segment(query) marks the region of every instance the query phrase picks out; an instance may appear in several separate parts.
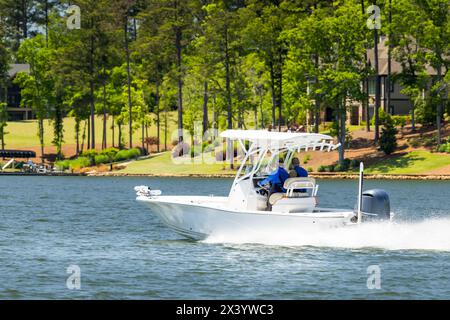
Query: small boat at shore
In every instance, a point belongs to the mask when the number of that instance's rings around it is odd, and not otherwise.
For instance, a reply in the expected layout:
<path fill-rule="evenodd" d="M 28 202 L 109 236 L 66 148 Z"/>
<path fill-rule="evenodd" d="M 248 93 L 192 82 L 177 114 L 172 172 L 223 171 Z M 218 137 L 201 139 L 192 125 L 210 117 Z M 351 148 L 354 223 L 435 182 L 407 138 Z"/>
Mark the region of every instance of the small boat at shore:
<path fill-rule="evenodd" d="M 391 219 L 389 196 L 384 190 L 376 189 L 363 192 L 363 167 L 361 163 L 358 195 L 354 209 L 326 208 L 319 206 L 318 195 L 319 186 L 314 178 L 292 177 L 284 181 L 283 192 L 274 193 L 266 187 L 260 186 L 260 182 L 268 177 L 277 165 L 281 155 L 284 167 L 288 169 L 294 156 L 303 151 L 315 151 L 328 152 L 336 150 L 340 145 L 334 144 L 331 136 L 320 134 L 306 133 L 272 132 L 260 130 L 227 130 L 222 133 L 220 137 L 238 142 L 243 151 L 244 155 L 228 196 L 224 197 L 210 196 L 164 196 L 160 190 L 154 190 L 147 186 L 135 186 L 137 196 L 136 200 L 148 206 L 161 220 L 167 226 L 183 236 L 198 240 L 204 239 L 211 235 L 256 233 L 265 234 L 289 232 L 300 232 L 305 228 L 334 228 L 351 226 L 374 220 L 387 220 Z"/>

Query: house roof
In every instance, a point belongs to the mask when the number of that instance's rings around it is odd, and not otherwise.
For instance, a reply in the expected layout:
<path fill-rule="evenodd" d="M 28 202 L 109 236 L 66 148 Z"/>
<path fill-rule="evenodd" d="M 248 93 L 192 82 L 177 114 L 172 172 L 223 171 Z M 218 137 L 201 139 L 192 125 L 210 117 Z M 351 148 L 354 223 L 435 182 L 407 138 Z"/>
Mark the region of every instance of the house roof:
<path fill-rule="evenodd" d="M 388 75 L 388 50 L 387 37 L 380 37 L 380 40 L 378 44 L 379 71 L 379 75 Z M 391 72 L 397 74 L 402 72 L 402 68 L 401 64 L 392 57 L 391 60 Z M 374 64 L 374 49 L 367 49 L 367 55 L 369 63 L 373 68 Z M 426 70 L 429 75 L 437 75 L 436 70 L 427 64 L 426 66 Z"/>
<path fill-rule="evenodd" d="M 29 73 L 30 71 L 30 65 L 28 64 L 11 64 L 8 73 L 11 78 L 15 76 L 17 73 L 21 72 L 25 72 Z"/>

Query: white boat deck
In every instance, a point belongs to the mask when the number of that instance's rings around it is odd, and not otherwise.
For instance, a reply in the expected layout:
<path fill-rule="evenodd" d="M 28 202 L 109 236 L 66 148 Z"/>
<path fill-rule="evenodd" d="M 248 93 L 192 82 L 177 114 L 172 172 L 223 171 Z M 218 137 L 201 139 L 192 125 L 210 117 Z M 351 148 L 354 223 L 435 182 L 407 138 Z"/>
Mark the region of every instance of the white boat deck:
<path fill-rule="evenodd" d="M 204 196 L 161 196 L 149 198 L 150 197 L 141 196 L 137 198 L 138 201 L 158 203 L 157 202 L 200 207 L 236 213 L 249 214 L 276 215 L 305 217 L 326 218 L 344 218 L 354 214 L 353 210 L 330 208 L 321 208 L 319 207 L 315 208 L 313 212 L 294 212 L 288 213 L 268 211 L 254 211 L 233 209 L 229 204 L 228 197 Z"/>

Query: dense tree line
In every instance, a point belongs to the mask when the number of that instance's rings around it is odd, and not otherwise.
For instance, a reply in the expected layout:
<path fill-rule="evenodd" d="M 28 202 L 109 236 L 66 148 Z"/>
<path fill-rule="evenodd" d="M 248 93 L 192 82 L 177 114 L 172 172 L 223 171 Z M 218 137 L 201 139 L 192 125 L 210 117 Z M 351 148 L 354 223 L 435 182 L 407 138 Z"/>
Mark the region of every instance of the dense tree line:
<path fill-rule="evenodd" d="M 381 35 L 388 36 L 389 57 L 403 65 L 401 74 L 389 74 L 388 81 L 398 81 L 415 104 L 411 113 L 413 121 L 431 122 L 440 127 L 448 93 L 445 86 L 450 80 L 450 27 L 449 0 L 385 0 L 381 1 L 347 0 L 334 1 L 322 0 L 89 0 L 65 1 L 43 0 L 0 0 L 0 101 L 4 103 L 8 64 L 12 62 L 30 64 L 30 74 L 19 74 L 15 80 L 22 88 L 22 104 L 32 107 L 39 123 L 39 139 L 44 153 L 44 119 L 51 119 L 54 130 L 54 143 L 60 156 L 64 139 L 63 116 L 75 117 L 77 152 L 100 146 L 106 149 L 107 133 L 111 134 L 113 146 L 123 147 L 137 145 L 132 139 L 132 132 L 141 130 L 141 143 L 143 147 L 149 126 L 157 126 L 158 151 L 160 146 L 161 129 L 167 131 L 167 111 L 177 110 L 178 141 L 183 141 L 183 130 L 193 131 L 194 122 L 201 121 L 203 129 L 246 128 L 250 117 L 255 128 L 271 126 L 281 131 L 281 125 L 309 123 L 315 132 L 319 131 L 319 114 L 327 107 L 333 107 L 338 140 L 345 144 L 347 110 L 353 100 L 368 105 L 367 78 L 378 70 L 377 49 L 371 66 L 368 62 L 366 49 L 375 48 Z M 80 7 L 81 29 L 67 28 L 68 7 L 74 4 Z M 366 11 L 373 3 L 381 8 L 381 29 L 370 27 L 372 11 Z M 430 75 L 425 71 L 430 65 L 438 73 L 428 87 Z M 3 142 L 4 122 L 0 103 L 0 138 Z M 375 108 L 375 139 L 379 134 L 378 108 Z M 375 105 L 380 106 L 380 83 L 377 82 Z M 101 138 L 94 135 L 97 125 L 103 126 Z M 107 128 L 107 118 L 113 119 L 113 127 Z M 365 120 L 369 131 L 370 119 L 366 113 Z M 96 123 L 99 115 L 103 116 L 102 124 Z M 122 134 L 128 126 L 129 137 Z M 339 159 L 344 160 L 344 147 Z"/>

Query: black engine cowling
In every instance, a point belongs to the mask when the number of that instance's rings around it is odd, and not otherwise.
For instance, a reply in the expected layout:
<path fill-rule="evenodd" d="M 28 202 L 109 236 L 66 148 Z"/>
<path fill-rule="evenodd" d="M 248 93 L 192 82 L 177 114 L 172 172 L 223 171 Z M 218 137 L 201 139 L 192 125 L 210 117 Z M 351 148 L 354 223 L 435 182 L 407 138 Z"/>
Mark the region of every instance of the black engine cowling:
<path fill-rule="evenodd" d="M 385 190 L 379 189 L 372 189 L 363 192 L 362 197 L 362 201 L 361 210 L 363 214 L 363 221 L 378 220 L 390 220 L 391 213 L 390 208 L 390 203 L 389 196 Z"/>

